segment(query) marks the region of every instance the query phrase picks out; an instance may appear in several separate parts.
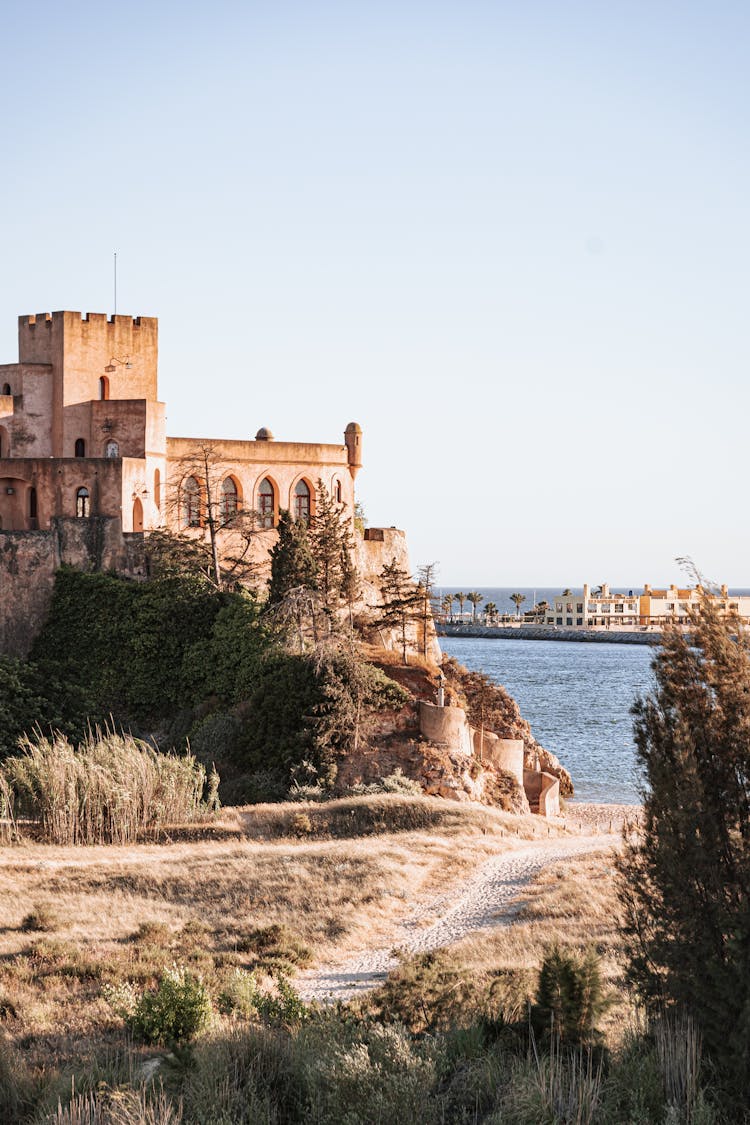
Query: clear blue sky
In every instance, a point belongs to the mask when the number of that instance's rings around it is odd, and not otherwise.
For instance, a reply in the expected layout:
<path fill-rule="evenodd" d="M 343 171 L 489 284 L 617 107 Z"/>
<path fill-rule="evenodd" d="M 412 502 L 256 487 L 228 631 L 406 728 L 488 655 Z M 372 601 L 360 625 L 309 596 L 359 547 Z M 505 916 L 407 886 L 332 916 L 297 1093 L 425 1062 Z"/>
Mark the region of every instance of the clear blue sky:
<path fill-rule="evenodd" d="M 4 1 L 2 12 L 0 360 L 15 360 L 17 314 L 64 308 L 112 311 L 112 251 L 119 259 L 118 311 L 160 317 L 161 387 L 171 434 L 247 437 L 266 424 L 282 439 L 338 441 L 350 419 L 363 425 L 365 458 L 358 489 L 370 522 L 408 528 L 413 564 L 438 560 L 442 584 L 504 585 L 662 582 L 679 575 L 673 556 L 689 554 L 711 578 L 750 586 L 748 550 L 748 345 L 750 8 L 742 3 L 429 1 L 387 0 L 92 4 Z"/>

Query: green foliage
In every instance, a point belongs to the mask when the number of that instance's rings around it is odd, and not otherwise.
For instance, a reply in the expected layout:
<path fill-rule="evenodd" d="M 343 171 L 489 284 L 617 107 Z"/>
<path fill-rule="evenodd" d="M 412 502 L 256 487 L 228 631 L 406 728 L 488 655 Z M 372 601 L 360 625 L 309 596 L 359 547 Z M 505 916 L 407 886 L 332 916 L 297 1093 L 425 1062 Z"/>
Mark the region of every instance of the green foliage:
<path fill-rule="evenodd" d="M 750 644 L 742 629 L 721 618 L 710 599 L 705 598 L 690 642 L 674 631 L 668 632 L 654 661 L 655 688 L 634 706 L 636 743 L 646 780 L 642 833 L 632 839 L 622 861 L 620 892 L 626 913 L 630 978 L 654 1011 L 666 1004 L 685 1009 L 695 1020 L 706 1049 L 721 1077 L 728 1103 L 738 1107 L 750 1103 L 750 867 Z"/>
<path fill-rule="evenodd" d="M 398 566 L 394 557 L 389 564 L 384 565 L 379 577 L 382 604 L 377 609 L 377 621 L 381 626 L 394 629 L 399 637 L 401 645 L 403 662 L 407 664 L 407 653 L 409 627 L 422 619 L 425 597 L 423 592 L 404 569 Z"/>
<path fill-rule="evenodd" d="M 65 679 L 88 686 L 96 714 L 113 714 L 121 721 L 148 721 L 161 718 L 195 693 L 196 672 L 188 657 L 193 644 L 209 637 L 223 600 L 196 580 L 179 578 L 137 583 L 106 574 L 80 572 L 65 567 L 58 572 L 49 618 L 35 643 L 31 656 L 45 673 L 48 669 Z"/>
<path fill-rule="evenodd" d="M 477 990 L 471 978 L 450 952 L 437 950 L 403 960 L 368 1002 L 368 1008 L 382 1020 L 399 1023 L 415 1034 L 467 1024 L 476 1015 L 478 1004 Z"/>
<path fill-rule="evenodd" d="M 380 670 L 358 658 L 354 653 L 342 647 L 327 654 L 317 662 L 317 678 L 320 688 L 320 700 L 313 708 L 312 730 L 318 754 L 324 762 L 332 761 L 336 755 L 356 752 L 366 745 L 368 733 L 375 715 L 380 709 L 400 709 L 408 698 L 407 693 Z"/>
<path fill-rule="evenodd" d="M 258 988 L 255 973 L 241 968 L 234 968 L 227 978 L 218 995 L 217 1003 L 219 1011 L 225 1015 L 233 1014 L 248 1019 L 257 1014 Z"/>
<path fill-rule="evenodd" d="M 536 1001 L 531 1010 L 531 1023 L 537 1036 L 551 1036 L 572 1045 L 591 1044 L 598 1039 L 597 1023 L 611 1002 L 605 995 L 598 958 L 594 950 L 590 950 L 582 957 L 554 945 L 545 956 L 540 970 Z"/>
<path fill-rule="evenodd" d="M 43 673 L 36 665 L 7 657 L 0 657 L 0 760 L 15 751 L 22 735 L 31 733 L 35 727 L 45 730 L 53 728 L 75 739 L 82 737 L 86 728 L 87 716 L 96 714 L 83 688 L 75 683 L 62 681 L 57 674 Z"/>
<path fill-rule="evenodd" d="M 130 1013 L 126 1014 L 126 1021 L 130 1031 L 136 1039 L 148 1044 L 169 1045 L 189 1042 L 209 1026 L 212 1016 L 212 1005 L 207 988 L 199 978 L 182 969 L 167 970 L 162 976 L 155 990 L 144 992 L 136 1001 Z"/>
<path fill-rule="evenodd" d="M 274 975 L 291 972 L 310 963 L 313 951 L 288 927 L 282 924 L 272 924 L 268 926 L 256 928 L 237 938 L 235 944 L 238 951 L 249 956 L 255 968 Z"/>
<path fill-rule="evenodd" d="M 309 529 L 309 545 L 316 565 L 317 583 L 325 610 L 335 610 L 343 601 L 354 602 L 357 592 L 357 575 L 351 557 L 353 546 L 350 521 L 344 505 L 336 503 L 320 478 L 316 486 L 316 507 Z"/>
<path fill-rule="evenodd" d="M 278 604 L 293 590 L 300 588 L 317 589 L 318 583 L 317 566 L 311 550 L 307 524 L 303 521 L 294 520 L 288 510 L 282 510 L 279 515 L 278 530 L 278 538 L 271 550 L 271 576 L 269 582 L 269 603 Z"/>
<path fill-rule="evenodd" d="M 330 788 L 335 778 L 337 756 L 363 747 L 374 715 L 379 709 L 402 706 L 407 694 L 379 670 L 363 662 L 344 649 L 333 649 L 317 661 L 313 656 L 273 653 L 260 667 L 255 687 L 246 702 L 247 719 L 237 742 L 236 760 L 247 771 L 265 769 L 282 782 L 284 794 L 293 781 Z"/>

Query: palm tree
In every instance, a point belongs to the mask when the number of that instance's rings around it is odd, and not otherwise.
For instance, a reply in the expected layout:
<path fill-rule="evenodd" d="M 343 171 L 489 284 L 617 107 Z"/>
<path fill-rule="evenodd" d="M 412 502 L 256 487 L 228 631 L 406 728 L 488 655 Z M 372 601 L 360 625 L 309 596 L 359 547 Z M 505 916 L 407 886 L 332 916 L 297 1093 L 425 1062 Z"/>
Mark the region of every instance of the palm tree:
<path fill-rule="evenodd" d="M 466 596 L 467 600 L 471 603 L 473 608 L 472 617 L 472 623 L 476 623 L 477 606 L 484 600 L 482 595 L 478 591 L 468 592 Z"/>
<path fill-rule="evenodd" d="M 562 592 L 561 596 L 566 597 L 568 597 L 572 596 L 572 590 L 568 588 L 565 588 Z"/>
<path fill-rule="evenodd" d="M 452 609 L 454 598 L 452 594 L 448 593 L 443 596 L 442 601 L 442 609 L 444 614 L 452 620 Z"/>
<path fill-rule="evenodd" d="M 485 608 L 484 614 L 485 618 L 485 622 L 494 618 L 497 612 L 497 605 L 491 601 L 486 603 Z"/>
<path fill-rule="evenodd" d="M 526 596 L 521 593 L 517 592 L 510 595 L 510 600 L 515 604 L 516 608 L 516 616 L 520 618 L 520 608 L 522 604 L 526 601 Z"/>
<path fill-rule="evenodd" d="M 458 601 L 460 609 L 460 615 L 463 620 L 464 606 L 467 599 L 467 595 L 462 592 L 457 592 L 452 596 Z"/>

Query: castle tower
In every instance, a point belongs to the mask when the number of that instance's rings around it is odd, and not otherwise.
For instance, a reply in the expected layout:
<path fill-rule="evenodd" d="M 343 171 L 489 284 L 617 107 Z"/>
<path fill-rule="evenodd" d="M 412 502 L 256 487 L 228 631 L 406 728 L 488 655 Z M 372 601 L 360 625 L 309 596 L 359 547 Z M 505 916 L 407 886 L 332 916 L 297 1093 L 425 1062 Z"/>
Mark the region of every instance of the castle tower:
<path fill-rule="evenodd" d="M 43 452 L 39 445 L 34 453 L 56 457 L 72 456 L 80 428 L 79 412 L 68 408 L 99 400 L 157 400 L 158 322 L 156 318 L 121 316 L 108 317 L 103 313 L 89 313 L 83 316 L 78 312 L 60 311 L 19 317 L 19 364 L 36 368 L 40 375 L 44 373 L 49 395 L 49 416 L 48 449 Z"/>
<path fill-rule="evenodd" d="M 350 422 L 347 426 L 345 432 L 345 442 L 348 453 L 348 458 L 349 470 L 353 479 L 356 478 L 357 473 L 362 466 L 362 428 L 357 422 Z"/>

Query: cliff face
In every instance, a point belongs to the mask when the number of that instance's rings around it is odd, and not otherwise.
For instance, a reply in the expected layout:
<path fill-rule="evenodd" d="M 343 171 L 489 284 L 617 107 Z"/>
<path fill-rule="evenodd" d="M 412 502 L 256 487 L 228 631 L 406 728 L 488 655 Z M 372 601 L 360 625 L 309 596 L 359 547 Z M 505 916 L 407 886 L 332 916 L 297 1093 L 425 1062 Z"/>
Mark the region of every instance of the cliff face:
<path fill-rule="evenodd" d="M 540 745 L 533 736 L 529 722 L 522 717 L 517 702 L 500 686 L 495 684 L 482 674 L 469 671 L 452 658 L 444 658 L 442 668 L 447 680 L 447 690 L 459 705 L 465 706 L 470 720 L 475 726 L 481 725 L 505 739 L 522 739 L 524 744 L 524 765 L 527 770 L 540 769 L 560 779 L 560 796 L 573 796 L 574 790 L 571 775 L 561 764 L 555 755 Z"/>
<path fill-rule="evenodd" d="M 450 668 L 445 703 L 454 705 L 437 706 L 440 669 L 429 662 L 416 660 L 408 666 L 398 663 L 395 655 L 371 650 L 365 655 L 410 693 L 411 699 L 399 712 L 387 712 L 379 715 L 367 749 L 339 761 L 337 785 L 343 789 L 361 782 L 369 783 L 398 771 L 418 782 L 427 794 L 458 800 L 474 800 L 518 813 L 530 812 L 526 788 L 529 774 L 550 774 L 560 782 L 560 792 L 573 791 L 568 772 L 534 740 L 514 701 L 503 690 L 490 685 L 498 694 L 492 723 L 485 721 L 483 729 L 469 713 L 465 695 L 458 687 L 458 677 L 470 674 L 458 664 Z"/>

